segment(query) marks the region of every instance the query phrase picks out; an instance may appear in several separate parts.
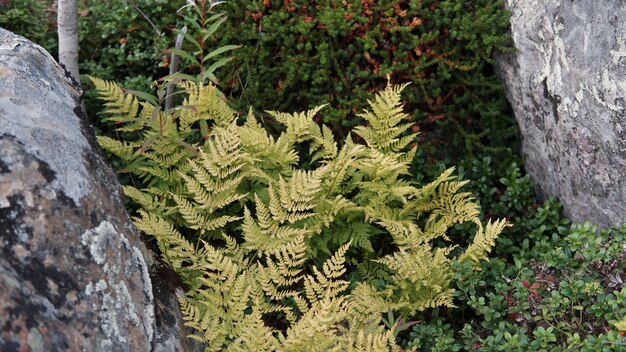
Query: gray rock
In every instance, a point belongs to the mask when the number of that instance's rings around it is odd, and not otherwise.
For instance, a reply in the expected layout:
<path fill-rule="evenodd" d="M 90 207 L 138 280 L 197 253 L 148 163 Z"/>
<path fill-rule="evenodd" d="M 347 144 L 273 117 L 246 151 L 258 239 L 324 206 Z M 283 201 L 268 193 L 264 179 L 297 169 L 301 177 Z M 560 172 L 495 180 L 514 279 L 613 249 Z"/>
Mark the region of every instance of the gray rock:
<path fill-rule="evenodd" d="M 0 28 L 0 351 L 30 350 L 35 351 L 189 351 L 185 343 L 180 314 L 175 298 L 176 283 L 164 276 L 169 271 L 151 258 L 124 209 L 119 184 L 112 170 L 106 163 L 80 108 L 80 93 L 64 71 L 43 48 Z"/>
<path fill-rule="evenodd" d="M 620 2 L 606 0 L 584 1 L 536 0 L 507 0 L 506 5 L 511 13 L 511 28 L 516 53 L 498 58 L 498 72 L 505 84 L 508 97 L 512 105 L 523 136 L 523 149 L 526 169 L 537 184 L 539 194 L 543 196 L 554 195 L 563 203 L 566 215 L 578 222 L 590 220 L 603 227 L 621 225 L 626 219 L 626 25 L 623 19 L 626 15 L 626 7 Z"/>

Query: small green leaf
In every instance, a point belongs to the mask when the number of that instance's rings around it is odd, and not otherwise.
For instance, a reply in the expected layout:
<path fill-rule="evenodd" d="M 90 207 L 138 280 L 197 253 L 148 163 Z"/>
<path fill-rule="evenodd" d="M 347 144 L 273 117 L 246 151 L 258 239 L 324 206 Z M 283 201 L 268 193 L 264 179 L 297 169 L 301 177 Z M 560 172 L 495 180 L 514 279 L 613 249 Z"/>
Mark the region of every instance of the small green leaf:
<path fill-rule="evenodd" d="M 196 82 L 198 77 L 190 75 L 181 73 L 182 72 L 178 72 L 173 74 L 162 78 L 163 81 L 168 82 L 173 82 L 177 80 L 186 80 Z"/>
<path fill-rule="evenodd" d="M 218 79 L 212 72 L 208 72 L 207 75 L 206 75 L 209 80 L 216 85 L 218 85 L 220 84 Z"/>
<path fill-rule="evenodd" d="M 224 16 L 227 14 L 224 12 L 220 13 L 218 13 L 212 16 L 205 20 L 205 23 L 209 23 L 212 22 L 222 16 Z"/>
<path fill-rule="evenodd" d="M 218 55 L 228 51 L 240 48 L 243 45 L 227 45 L 216 49 L 211 52 L 204 57 L 203 61 L 206 61 L 211 58 Z"/>
<path fill-rule="evenodd" d="M 185 16 L 183 17 L 185 21 L 183 22 L 186 24 L 188 24 L 194 28 L 195 30 L 200 31 L 201 29 L 201 27 L 198 21 L 194 18 L 187 16 Z M 176 31 L 179 32 L 180 32 L 180 30 Z"/>
<path fill-rule="evenodd" d="M 218 68 L 233 60 L 235 58 L 233 57 L 229 57 L 227 58 L 223 58 L 217 61 L 207 68 L 203 74 L 203 79 L 207 77 L 208 77 L 208 75 L 212 73 Z"/>
<path fill-rule="evenodd" d="M 203 36 L 205 40 L 209 38 L 219 27 L 227 18 L 228 17 L 224 16 L 218 20 L 211 25 L 205 32 L 203 35 Z"/>
<path fill-rule="evenodd" d="M 195 57 L 186 51 L 178 49 L 171 49 L 167 51 L 177 55 L 190 61 L 191 63 L 199 66 L 199 63 Z"/>
<path fill-rule="evenodd" d="M 198 41 L 191 35 L 191 34 L 187 33 L 185 35 L 185 40 L 191 43 L 199 50 L 203 49 L 202 48 L 202 47 Z"/>
<path fill-rule="evenodd" d="M 154 106 L 158 106 L 159 104 L 157 97 L 151 94 L 139 91 L 124 89 L 124 92 L 127 93 L 134 95 L 134 96 L 147 102 Z"/>

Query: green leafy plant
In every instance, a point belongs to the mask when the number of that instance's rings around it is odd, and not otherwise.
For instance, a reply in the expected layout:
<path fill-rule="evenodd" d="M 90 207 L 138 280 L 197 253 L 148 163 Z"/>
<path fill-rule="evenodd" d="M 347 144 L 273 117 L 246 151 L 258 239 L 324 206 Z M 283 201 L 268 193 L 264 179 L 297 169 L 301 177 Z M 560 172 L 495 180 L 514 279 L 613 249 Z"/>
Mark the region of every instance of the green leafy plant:
<path fill-rule="evenodd" d="M 120 129 L 138 131 L 138 141 L 117 141 L 104 137 L 98 138 L 102 146 L 128 163 L 127 170 L 145 179 L 146 188 L 124 187 L 125 193 L 141 207 L 135 221 L 137 227 L 156 238 L 163 257 L 181 276 L 190 289 L 180 302 L 189 325 L 199 331 L 194 337 L 208 344 L 209 351 L 224 348 L 250 348 L 271 350 L 278 346 L 287 350 L 330 349 L 355 350 L 395 348 L 395 327 L 384 329 L 382 313 L 396 312 L 406 318 L 429 307 L 452 306 L 453 263 L 476 263 L 485 258 L 500 231 L 508 224 L 504 221 L 480 223 L 479 210 L 468 193 L 458 191 L 465 183 L 454 180 L 449 169 L 429 184 L 419 187 L 405 177 L 414 149 L 405 150 L 413 141 L 400 100 L 401 87 L 391 85 L 370 102 L 370 109 L 361 115 L 369 123 L 353 130 L 366 144 L 357 144 L 349 137 L 340 147 L 327 127 L 318 125 L 313 119 L 322 107 L 303 113 L 290 114 L 269 112 L 284 129 L 276 137 L 268 133 L 250 112 L 242 125 L 236 124 L 236 114 L 217 96 L 215 88 L 186 81 L 176 82 L 188 94 L 181 106 L 164 112 L 148 101 L 141 102 L 111 83 L 92 78 L 115 121 L 126 125 Z M 465 250 L 451 257 L 454 246 L 433 247 L 432 240 L 449 240 L 445 231 L 455 224 L 469 221 L 476 225 L 475 238 Z M 202 121 L 208 123 L 208 135 L 194 142 L 193 129 Z M 256 346 L 261 337 L 267 346 Z"/>
<path fill-rule="evenodd" d="M 491 67 L 493 51 L 509 51 L 508 16 L 501 1 L 426 0 L 422 1 L 396 0 L 391 1 L 353 0 L 342 1 L 254 0 L 250 1 L 227 1 L 226 7 L 231 20 L 225 23 L 221 44 L 236 43 L 245 45 L 238 53 L 238 62 L 226 68 L 225 91 L 237 109 L 245 111 L 247 105 L 261 104 L 283 111 L 297 111 L 324 103 L 329 103 L 323 121 L 339 136 L 344 136 L 361 121 L 358 115 L 373 92 L 384 88 L 388 74 L 394 82 L 413 82 L 404 92 L 404 102 L 411 113 L 410 120 L 416 123 L 412 128 L 422 131 L 421 140 L 428 141 L 432 148 L 421 147 L 422 151 L 441 159 L 445 156 L 462 159 L 479 151 L 506 155 L 505 145 L 514 146 L 516 142 L 516 125 L 509 112 L 508 105 Z"/>
<path fill-rule="evenodd" d="M 192 10 L 190 14 L 183 15 L 186 24 L 192 26 L 195 30 L 190 33 L 182 32 L 189 47 L 187 50 L 179 49 L 170 49 L 169 51 L 182 57 L 186 62 L 190 70 L 185 70 L 192 72 L 197 71 L 197 75 L 193 75 L 177 74 L 176 77 L 183 78 L 196 82 L 204 82 L 209 80 L 218 86 L 219 82 L 215 74 L 216 70 L 235 58 L 233 57 L 225 57 L 218 60 L 209 65 L 205 64 L 210 60 L 217 57 L 226 52 L 239 48 L 240 45 L 227 44 L 219 47 L 206 53 L 208 43 L 215 41 L 214 37 L 217 30 L 227 19 L 225 12 L 214 13 L 213 9 L 219 4 L 224 2 L 213 0 L 194 0 L 179 10 L 179 12 L 184 8 L 188 7 Z"/>
<path fill-rule="evenodd" d="M 217 69 L 234 58 L 224 55 L 239 46 L 232 45 L 223 46 L 213 50 L 206 50 L 212 44 L 217 31 L 226 18 L 225 13 L 216 11 L 216 6 L 222 2 L 207 0 L 197 0 L 186 5 L 180 2 L 176 4 L 160 0 L 143 0 L 92 4 L 84 11 L 86 15 L 82 22 L 89 29 L 85 34 L 89 39 L 82 48 L 86 48 L 92 45 L 103 55 L 96 58 L 109 60 L 118 56 L 124 58 L 124 69 L 120 69 L 119 63 L 106 61 L 107 72 L 101 71 L 100 68 L 86 69 L 87 73 L 94 72 L 106 79 L 117 77 L 119 70 L 125 77 L 122 81 L 126 92 L 131 92 L 155 106 L 165 102 L 165 109 L 174 102 L 179 103 L 180 92 L 174 90 L 175 82 L 182 79 L 197 82 L 217 81 L 215 74 Z M 105 114 L 99 114 L 100 118 L 94 121 L 96 134 L 101 135 L 103 140 L 113 140 L 130 141 L 136 138 L 141 125 L 133 125 L 117 130 L 110 127 L 110 118 Z M 109 43 L 111 36 L 104 36 L 94 43 L 91 42 L 94 28 L 106 33 L 117 30 L 125 18 L 133 22 L 127 34 L 118 31 L 113 44 Z M 149 182 L 150 177 L 146 174 L 134 179 L 131 173 L 122 173 L 121 177 L 124 184 L 133 184 L 138 187 L 145 181 Z M 181 35 L 182 49 L 168 48 L 171 34 Z M 174 60 L 175 54 L 183 63 L 168 76 L 163 70 L 169 68 L 170 60 Z M 193 132 L 195 140 L 207 134 L 206 122 L 200 121 L 200 130 Z M 125 161 L 112 154 L 112 165 L 121 169 Z M 94 90 L 87 90 L 86 100 L 94 102 L 98 94 Z M 126 56 L 129 50 L 140 56 L 130 58 Z M 94 107 L 87 106 L 89 111 L 101 111 L 100 106 Z M 151 89 L 156 89 L 156 95 L 142 93 Z M 86 59 L 82 64 L 89 66 L 91 61 Z M 159 11 L 167 12 L 167 16 L 160 16 Z M 89 21 L 96 21 L 91 29 Z M 102 15 L 104 22 L 97 22 Z M 149 65 L 150 69 L 144 69 L 143 65 Z M 88 74 L 84 78 L 92 76 Z"/>

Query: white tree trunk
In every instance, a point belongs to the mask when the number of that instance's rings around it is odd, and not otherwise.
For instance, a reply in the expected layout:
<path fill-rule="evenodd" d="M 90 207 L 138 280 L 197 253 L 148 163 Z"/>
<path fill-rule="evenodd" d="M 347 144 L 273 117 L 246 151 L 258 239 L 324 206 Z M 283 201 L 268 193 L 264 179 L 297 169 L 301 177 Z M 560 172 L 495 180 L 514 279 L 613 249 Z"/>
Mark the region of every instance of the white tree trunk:
<path fill-rule="evenodd" d="M 58 0 L 58 17 L 57 21 L 58 25 L 59 57 L 59 63 L 65 67 L 72 77 L 79 83 L 78 52 L 78 33 L 77 10 L 77 0 Z"/>

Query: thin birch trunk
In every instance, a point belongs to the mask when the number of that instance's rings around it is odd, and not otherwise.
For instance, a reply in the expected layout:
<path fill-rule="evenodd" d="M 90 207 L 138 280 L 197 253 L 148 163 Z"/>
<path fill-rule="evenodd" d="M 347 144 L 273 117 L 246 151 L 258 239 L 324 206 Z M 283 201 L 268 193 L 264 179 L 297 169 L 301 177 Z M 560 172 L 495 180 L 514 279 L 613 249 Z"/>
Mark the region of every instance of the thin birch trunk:
<path fill-rule="evenodd" d="M 77 0 L 58 0 L 58 21 L 59 63 L 65 67 L 72 77 L 80 84 L 78 62 L 78 33 L 77 10 Z"/>

